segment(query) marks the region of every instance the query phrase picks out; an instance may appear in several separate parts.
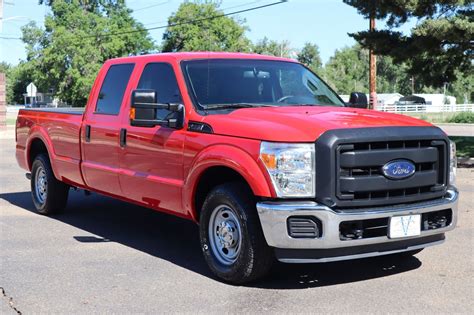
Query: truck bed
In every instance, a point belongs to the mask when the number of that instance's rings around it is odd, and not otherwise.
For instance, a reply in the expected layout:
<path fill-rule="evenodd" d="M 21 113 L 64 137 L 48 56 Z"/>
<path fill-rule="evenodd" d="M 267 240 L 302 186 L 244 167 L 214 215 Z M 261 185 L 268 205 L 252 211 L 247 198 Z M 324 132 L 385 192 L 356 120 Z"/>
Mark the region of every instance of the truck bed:
<path fill-rule="evenodd" d="M 48 152 L 55 175 L 58 179 L 66 182 L 80 186 L 84 184 L 82 178 L 80 170 L 81 152 L 80 148 L 81 130 L 84 108 L 29 108 L 20 110 L 18 116 L 16 126 L 17 148 L 17 159 L 20 165 L 27 169 L 31 169 L 31 162 L 27 148 L 32 146 L 28 144 L 32 141 L 40 140 L 47 146 Z"/>

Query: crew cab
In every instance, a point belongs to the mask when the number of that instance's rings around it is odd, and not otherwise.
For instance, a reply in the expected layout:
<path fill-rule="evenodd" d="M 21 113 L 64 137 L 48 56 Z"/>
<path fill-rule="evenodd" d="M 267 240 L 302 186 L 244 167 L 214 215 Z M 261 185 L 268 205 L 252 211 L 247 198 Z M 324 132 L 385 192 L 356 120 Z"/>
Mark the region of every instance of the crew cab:
<path fill-rule="evenodd" d="M 106 61 L 97 76 L 85 108 L 20 110 L 16 125 L 16 158 L 30 180 L 33 203 L 39 213 L 48 215 L 65 209 L 70 188 L 77 188 L 105 195 L 191 220 L 199 224 L 201 247 L 207 264 L 219 278 L 232 283 L 243 283 L 265 276 L 275 259 L 288 263 L 316 263 L 392 254 L 411 255 L 426 247 L 442 243 L 447 232 L 456 226 L 458 193 L 454 185 L 456 169 L 455 147 L 440 129 L 424 121 L 405 116 L 357 108 L 360 104 L 345 104 L 333 90 L 309 69 L 294 60 L 253 54 L 200 52 L 196 53 L 168 53 L 120 58 Z"/>

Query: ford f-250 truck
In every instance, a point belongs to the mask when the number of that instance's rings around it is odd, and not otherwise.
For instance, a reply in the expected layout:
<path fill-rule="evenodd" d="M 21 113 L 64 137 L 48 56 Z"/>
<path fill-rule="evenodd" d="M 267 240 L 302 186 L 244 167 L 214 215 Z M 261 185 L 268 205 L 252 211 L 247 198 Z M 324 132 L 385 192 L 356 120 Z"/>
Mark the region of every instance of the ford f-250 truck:
<path fill-rule="evenodd" d="M 411 255 L 428 246 L 443 243 L 446 232 L 456 226 L 458 193 L 454 185 L 456 167 L 455 148 L 441 130 L 424 121 L 404 116 L 357 108 L 358 104 L 345 104 L 333 90 L 307 68 L 293 60 L 259 55 L 230 53 L 170 53 L 108 60 L 102 67 L 93 86 L 85 109 L 22 109 L 16 124 L 16 155 L 19 165 L 28 171 L 34 205 L 40 214 L 52 214 L 65 208 L 69 189 L 73 187 L 95 192 L 192 220 L 199 224 L 202 251 L 209 268 L 220 278 L 231 283 L 242 283 L 256 279 L 266 274 L 275 258 L 286 263 L 325 262 L 390 254 Z"/>

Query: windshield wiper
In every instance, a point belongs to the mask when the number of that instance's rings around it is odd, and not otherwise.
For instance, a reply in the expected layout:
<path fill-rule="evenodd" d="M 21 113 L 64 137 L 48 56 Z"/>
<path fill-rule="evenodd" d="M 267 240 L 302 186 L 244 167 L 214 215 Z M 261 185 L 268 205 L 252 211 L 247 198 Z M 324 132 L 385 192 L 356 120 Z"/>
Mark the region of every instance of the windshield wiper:
<path fill-rule="evenodd" d="M 213 104 L 207 105 L 203 108 L 207 110 L 210 109 L 221 109 L 246 108 L 265 107 L 275 107 L 275 105 L 264 104 L 258 103 L 232 103 L 230 104 Z"/>

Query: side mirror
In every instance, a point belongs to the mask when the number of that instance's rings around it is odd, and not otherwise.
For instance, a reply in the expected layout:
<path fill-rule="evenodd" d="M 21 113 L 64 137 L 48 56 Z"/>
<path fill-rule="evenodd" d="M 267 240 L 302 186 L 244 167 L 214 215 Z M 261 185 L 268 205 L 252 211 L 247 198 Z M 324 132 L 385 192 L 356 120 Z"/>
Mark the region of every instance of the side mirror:
<path fill-rule="evenodd" d="M 153 127 L 159 125 L 163 125 L 171 128 L 180 129 L 183 127 L 184 113 L 184 107 L 182 104 L 172 103 L 157 103 L 157 98 L 156 91 L 154 90 L 137 89 L 137 90 L 132 91 L 131 100 L 130 121 L 132 126 L 149 127 Z M 157 119 L 157 111 L 163 109 L 173 112 L 178 113 L 177 118 L 167 119 L 163 120 Z"/>
<path fill-rule="evenodd" d="M 356 108 L 364 108 L 364 109 L 368 108 L 368 102 L 367 97 L 365 93 L 356 92 L 352 92 L 350 95 L 350 98 L 348 103 L 346 103 L 346 106 Z"/>

